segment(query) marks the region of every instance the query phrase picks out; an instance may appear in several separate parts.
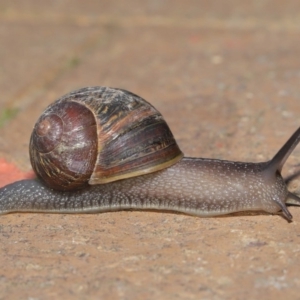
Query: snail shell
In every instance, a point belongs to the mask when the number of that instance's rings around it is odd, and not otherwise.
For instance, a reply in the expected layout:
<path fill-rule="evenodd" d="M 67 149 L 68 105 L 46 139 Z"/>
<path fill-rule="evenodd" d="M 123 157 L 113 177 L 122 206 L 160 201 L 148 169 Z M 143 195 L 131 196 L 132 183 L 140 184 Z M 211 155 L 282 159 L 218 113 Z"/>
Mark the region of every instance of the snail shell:
<path fill-rule="evenodd" d="M 59 190 L 70 190 L 82 188 L 88 185 L 101 184 L 154 172 L 168 167 L 179 161 L 183 156 L 176 142 L 170 129 L 160 113 L 150 104 L 139 96 L 124 90 L 105 87 L 90 87 L 75 91 L 59 99 L 47 108 L 35 125 L 30 141 L 30 155 L 32 166 L 38 177 L 42 179 L 49 187 Z"/>

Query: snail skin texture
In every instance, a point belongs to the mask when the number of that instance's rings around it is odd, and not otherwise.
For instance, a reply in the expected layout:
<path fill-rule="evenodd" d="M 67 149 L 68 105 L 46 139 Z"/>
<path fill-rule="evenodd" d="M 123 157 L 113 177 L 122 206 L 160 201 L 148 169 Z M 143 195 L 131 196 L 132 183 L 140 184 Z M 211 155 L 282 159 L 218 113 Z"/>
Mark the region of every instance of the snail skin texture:
<path fill-rule="evenodd" d="M 111 211 L 129 209 L 150 209 L 174 211 L 205 217 L 221 215 L 244 211 L 265 211 L 272 214 L 281 211 L 286 219 L 292 221 L 292 216 L 285 204 L 300 205 L 300 198 L 288 191 L 281 174 L 282 167 L 288 157 L 300 141 L 300 127 L 278 152 L 271 161 L 259 163 L 238 162 L 201 158 L 188 158 L 183 156 L 168 126 L 158 111 L 145 100 L 125 90 L 102 87 L 89 87 L 72 92 L 59 99 L 47 108 L 34 127 L 30 143 L 30 155 L 33 168 L 37 175 L 37 179 L 17 181 L 0 189 L 0 213 L 25 212 L 78 213 Z"/>

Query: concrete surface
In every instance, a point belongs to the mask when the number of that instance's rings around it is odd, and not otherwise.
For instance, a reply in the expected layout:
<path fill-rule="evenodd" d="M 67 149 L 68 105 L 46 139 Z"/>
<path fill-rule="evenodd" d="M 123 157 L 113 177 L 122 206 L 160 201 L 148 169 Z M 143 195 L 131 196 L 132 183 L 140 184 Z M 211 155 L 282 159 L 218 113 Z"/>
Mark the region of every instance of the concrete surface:
<path fill-rule="evenodd" d="M 34 123 L 46 106 L 62 94 L 83 86 L 102 85 L 124 88 L 140 95 L 152 103 L 163 113 L 186 156 L 198 156 L 247 161 L 268 160 L 300 125 L 300 42 L 300 2 L 296 0 L 206 1 L 153 0 L 145 1 L 37 1 L 6 1 L 0 0 L 0 107 L 1 117 L 0 140 L 0 158 L 17 165 L 23 172 L 31 171 L 28 156 L 28 141 Z M 299 299 L 300 231 L 300 208 L 292 207 L 294 222 L 288 223 L 281 216 L 262 214 L 238 214 L 231 216 L 205 219 L 178 214 L 150 212 L 121 212 L 87 215 L 18 214 L 1 216 L 0 231 L 0 299 L 275 299 Z M 299 171 L 300 151 L 298 146 L 284 167 L 284 175 L 289 176 Z M 289 189 L 300 193 L 300 178 L 290 182 Z"/>

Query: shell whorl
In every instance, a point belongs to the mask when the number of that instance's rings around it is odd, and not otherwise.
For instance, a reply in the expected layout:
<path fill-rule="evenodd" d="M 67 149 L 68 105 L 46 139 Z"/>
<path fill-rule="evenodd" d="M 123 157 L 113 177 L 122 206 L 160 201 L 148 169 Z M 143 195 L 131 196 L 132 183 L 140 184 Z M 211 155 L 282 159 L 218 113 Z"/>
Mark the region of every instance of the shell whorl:
<path fill-rule="evenodd" d="M 35 126 L 30 143 L 30 153 L 32 165 L 37 174 L 41 178 L 51 187 L 55 189 L 66 190 L 83 187 L 87 184 L 100 184 L 149 173 L 171 166 L 181 159 L 183 155 L 180 150 L 168 126 L 158 111 L 148 102 L 136 95 L 124 90 L 104 87 L 91 87 L 78 90 L 64 96 L 48 107 Z"/>

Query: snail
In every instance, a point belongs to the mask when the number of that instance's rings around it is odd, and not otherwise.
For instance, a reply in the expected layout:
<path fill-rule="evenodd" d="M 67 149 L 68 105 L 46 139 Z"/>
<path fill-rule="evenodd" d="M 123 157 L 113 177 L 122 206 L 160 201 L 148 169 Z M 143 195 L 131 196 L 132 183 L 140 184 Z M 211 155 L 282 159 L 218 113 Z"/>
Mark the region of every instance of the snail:
<path fill-rule="evenodd" d="M 176 142 L 170 129 L 159 112 L 147 101 L 132 93 L 124 90 L 105 87 L 87 87 L 70 93 L 62 97 L 47 108 L 35 125 L 30 141 L 30 157 L 33 169 L 37 175 L 36 179 L 18 181 L 0 189 L 0 214 L 15 212 L 85 213 L 131 209 L 149 209 L 173 211 L 205 217 L 221 215 L 244 211 L 264 211 L 270 213 L 281 212 L 286 219 L 292 221 L 292 216 L 285 204 L 300 204 L 300 198 L 289 191 L 281 175 L 281 171 L 285 161 L 300 141 L 300 128 L 296 131 L 272 159 L 262 163 L 237 162 L 213 159 L 184 157 Z"/>

